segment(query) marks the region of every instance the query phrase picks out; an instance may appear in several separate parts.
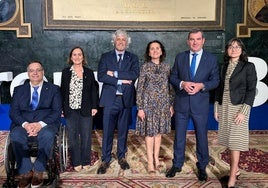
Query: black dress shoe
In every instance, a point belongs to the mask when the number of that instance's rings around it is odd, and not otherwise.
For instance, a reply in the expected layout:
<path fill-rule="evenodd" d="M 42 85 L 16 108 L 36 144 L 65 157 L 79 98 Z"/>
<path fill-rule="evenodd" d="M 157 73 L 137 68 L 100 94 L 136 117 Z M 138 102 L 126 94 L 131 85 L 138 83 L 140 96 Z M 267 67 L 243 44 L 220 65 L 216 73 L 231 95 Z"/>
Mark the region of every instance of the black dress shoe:
<path fill-rule="evenodd" d="M 167 171 L 166 176 L 167 178 L 171 178 L 175 176 L 177 172 L 181 172 L 181 168 L 179 168 L 172 166 L 172 168 Z"/>
<path fill-rule="evenodd" d="M 110 164 L 107 162 L 102 162 L 102 163 L 98 169 L 97 172 L 97 174 L 105 174 L 107 169 L 109 168 Z"/>
<path fill-rule="evenodd" d="M 198 177 L 199 181 L 207 181 L 207 175 L 206 170 L 202 169 L 198 169 Z"/>
<path fill-rule="evenodd" d="M 123 158 L 118 161 L 118 162 L 121 168 L 121 169 L 125 170 L 130 169 L 130 167 L 128 163 L 125 158 Z"/>

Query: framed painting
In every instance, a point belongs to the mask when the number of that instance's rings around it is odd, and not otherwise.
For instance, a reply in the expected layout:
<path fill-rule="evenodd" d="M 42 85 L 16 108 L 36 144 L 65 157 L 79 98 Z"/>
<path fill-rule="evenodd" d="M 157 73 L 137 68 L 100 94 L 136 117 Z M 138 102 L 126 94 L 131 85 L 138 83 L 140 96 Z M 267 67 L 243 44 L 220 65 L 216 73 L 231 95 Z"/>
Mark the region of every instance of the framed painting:
<path fill-rule="evenodd" d="M 73 30 L 112 30 L 120 28 L 131 30 L 148 30 L 157 31 L 161 30 L 165 31 L 170 30 L 183 30 L 195 27 L 201 28 L 205 30 L 224 30 L 224 0 L 201 0 L 196 3 L 196 0 L 189 0 L 185 1 L 177 0 L 171 0 L 167 1 L 159 0 L 112 0 L 114 1 L 106 0 L 91 1 L 85 0 L 79 0 L 79 3 L 75 3 L 74 7 L 74 0 L 44 0 L 44 29 Z"/>
<path fill-rule="evenodd" d="M 256 30 L 268 30 L 268 0 L 244 0 L 244 22 L 242 23 L 237 24 L 237 37 L 250 37 L 251 35 L 251 31 Z"/>
<path fill-rule="evenodd" d="M 24 17 L 23 0 L 0 0 L 0 30 L 15 30 L 18 38 L 30 38 L 31 36 L 31 24 L 29 23 L 24 23 Z"/>

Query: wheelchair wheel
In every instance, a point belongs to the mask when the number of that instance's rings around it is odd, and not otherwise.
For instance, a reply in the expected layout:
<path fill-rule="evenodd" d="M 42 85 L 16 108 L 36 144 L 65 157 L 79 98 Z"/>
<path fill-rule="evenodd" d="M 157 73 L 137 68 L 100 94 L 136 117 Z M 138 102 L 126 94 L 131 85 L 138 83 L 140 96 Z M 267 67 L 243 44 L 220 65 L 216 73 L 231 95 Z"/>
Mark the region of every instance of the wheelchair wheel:
<path fill-rule="evenodd" d="M 51 187 L 53 188 L 57 188 L 58 186 L 59 179 L 60 179 L 58 175 L 57 175 L 52 183 Z"/>
<path fill-rule="evenodd" d="M 59 148 L 58 144 L 60 135 L 57 135 L 55 138 L 53 147 L 51 149 L 50 156 L 47 163 L 47 169 L 46 167 L 47 173 L 48 178 L 44 180 L 43 187 L 55 187 L 57 186 L 53 186 L 58 184 L 60 171 L 61 170 L 60 167 L 59 162 L 60 164 Z"/>
<path fill-rule="evenodd" d="M 66 128 L 63 124 L 62 126 L 61 124 L 59 132 L 58 145 L 59 148 L 58 148 L 60 159 L 60 171 L 63 172 L 64 172 L 67 166 L 68 162 L 68 148 L 67 133 Z"/>
<path fill-rule="evenodd" d="M 51 147 L 50 155 L 48 160 L 46 169 L 48 178 L 44 180 L 43 186 L 41 187 L 54 187 L 56 188 L 59 181 L 59 176 L 60 170 L 59 166 L 61 155 L 59 151 L 59 148 L 63 148 L 61 146 L 59 147 L 58 143 L 58 139 L 62 137 L 57 135 L 54 142 L 52 149 Z M 17 172 L 18 174 L 17 169 L 15 157 L 12 146 L 12 143 L 10 139 L 10 133 L 7 137 L 5 145 L 4 156 L 4 162 L 7 179 L 5 183 L 3 185 L 4 188 L 10 188 L 17 187 L 18 181 L 19 180 L 15 179 Z"/>
<path fill-rule="evenodd" d="M 9 170 L 10 171 L 9 156 L 9 151 L 10 139 L 10 135 L 9 133 L 6 139 L 4 151 L 4 161 L 5 171 L 8 175 Z"/>
<path fill-rule="evenodd" d="M 5 170 L 7 178 L 5 184 L 4 182 L 3 187 L 17 187 L 17 185 L 15 181 L 16 167 L 16 163 L 15 156 L 12 149 L 12 143 L 10 141 L 10 135 L 9 133 L 6 139 L 4 151 L 4 162 Z"/>

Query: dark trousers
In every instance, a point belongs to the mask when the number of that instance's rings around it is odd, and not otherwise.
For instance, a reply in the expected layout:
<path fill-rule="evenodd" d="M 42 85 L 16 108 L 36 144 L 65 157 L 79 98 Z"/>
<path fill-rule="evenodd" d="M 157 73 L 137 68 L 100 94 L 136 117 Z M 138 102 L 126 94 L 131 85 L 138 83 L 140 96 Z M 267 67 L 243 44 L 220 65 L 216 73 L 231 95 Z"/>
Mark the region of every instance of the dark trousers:
<path fill-rule="evenodd" d="M 103 110 L 103 130 L 102 151 L 102 161 L 106 162 L 110 162 L 111 160 L 111 154 L 113 145 L 114 131 L 117 124 L 118 133 L 117 152 L 117 157 L 120 161 L 121 158 L 125 158 L 125 154 L 127 151 L 127 143 L 128 127 L 131 121 L 131 108 L 125 108 L 123 103 L 123 99 L 121 96 L 117 96 L 115 100 L 113 105 L 108 107 L 105 106 Z"/>
<path fill-rule="evenodd" d="M 205 169 L 208 163 L 209 159 L 208 145 L 207 128 L 208 116 L 204 114 L 195 114 L 195 115 L 187 113 L 182 113 L 176 112 L 175 115 L 175 134 L 174 147 L 173 145 L 174 151 L 173 166 L 180 168 L 183 166 L 185 157 L 186 137 L 188 123 L 190 119 L 191 118 L 192 118 L 195 130 L 196 142 L 196 153 L 198 161 L 197 166 L 197 167 L 201 169 Z"/>
<path fill-rule="evenodd" d="M 10 134 L 10 138 L 12 143 L 13 149 L 15 156 L 17 164 L 19 174 L 24 174 L 32 170 L 39 172 L 43 172 L 46 171 L 46 167 L 47 161 L 51 153 L 51 150 L 54 143 L 55 136 L 57 132 L 58 128 L 56 127 L 51 126 L 47 125 L 47 126 L 43 127 L 38 134 L 37 138 L 38 144 L 38 150 L 37 157 L 34 163 L 31 162 L 28 150 L 28 134 L 24 128 L 20 126 L 17 126 L 13 128 Z"/>
<path fill-rule="evenodd" d="M 80 110 L 72 110 L 66 119 L 66 126 L 68 134 L 68 141 L 71 154 L 71 158 L 72 164 L 73 166 L 77 166 L 82 165 L 82 166 L 89 165 L 91 161 L 91 150 L 92 128 L 92 116 L 86 117 L 85 117 L 80 114 Z"/>

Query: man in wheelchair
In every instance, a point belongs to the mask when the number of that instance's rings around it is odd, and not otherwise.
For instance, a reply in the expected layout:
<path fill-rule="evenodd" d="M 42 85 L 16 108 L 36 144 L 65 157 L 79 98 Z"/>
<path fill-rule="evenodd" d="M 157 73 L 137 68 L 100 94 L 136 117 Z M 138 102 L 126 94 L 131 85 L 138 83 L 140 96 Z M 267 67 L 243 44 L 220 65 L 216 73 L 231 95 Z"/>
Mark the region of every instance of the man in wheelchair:
<path fill-rule="evenodd" d="M 54 84 L 43 81 L 44 71 L 42 64 L 38 61 L 34 61 L 29 63 L 27 70 L 29 78 L 29 82 L 16 87 L 14 90 L 10 108 L 10 116 L 12 123 L 11 127 L 10 138 L 16 161 L 19 175 L 21 177 L 19 181 L 18 187 L 40 187 L 43 182 L 43 174 L 46 170 L 46 165 L 54 143 L 54 139 L 60 125 L 60 118 L 62 110 L 60 88 Z M 33 151 L 38 148 L 36 155 L 36 160 L 32 162 L 29 153 L 29 147 Z"/>

